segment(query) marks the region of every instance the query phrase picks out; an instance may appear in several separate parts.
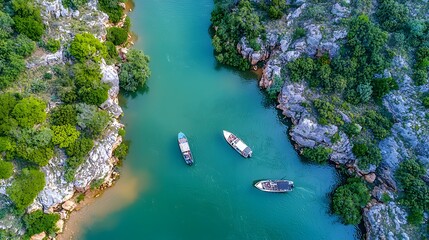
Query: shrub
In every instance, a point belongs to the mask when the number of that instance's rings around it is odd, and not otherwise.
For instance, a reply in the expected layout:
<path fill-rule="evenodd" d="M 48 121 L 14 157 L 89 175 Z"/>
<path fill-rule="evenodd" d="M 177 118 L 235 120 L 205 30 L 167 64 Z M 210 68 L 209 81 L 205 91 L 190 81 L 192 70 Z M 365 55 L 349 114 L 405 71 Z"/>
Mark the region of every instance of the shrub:
<path fill-rule="evenodd" d="M 79 138 L 80 134 L 80 132 L 76 130 L 75 126 L 69 125 L 56 126 L 53 126 L 52 129 L 54 133 L 54 137 L 52 138 L 52 142 L 62 148 L 66 148 L 70 146 L 72 144 Z"/>
<path fill-rule="evenodd" d="M 3 161 L 5 160 L 0 159 L 0 179 L 7 179 L 11 177 L 13 173 L 13 164 L 9 162 Z"/>
<path fill-rule="evenodd" d="M 90 185 L 91 190 L 92 190 L 100 188 L 103 183 L 104 183 L 104 179 L 96 179 L 98 180 L 93 180 Z"/>
<path fill-rule="evenodd" d="M 268 94 L 271 99 L 277 99 L 278 95 L 282 88 L 285 80 L 280 77 L 276 76 L 274 79 L 273 83 L 271 85 L 267 90 Z"/>
<path fill-rule="evenodd" d="M 313 72 L 316 68 L 316 66 L 313 59 L 312 59 L 308 57 L 300 57 L 294 61 L 287 64 L 287 68 L 289 71 L 291 80 L 294 82 L 298 82 L 302 80 L 309 80 L 312 78 Z"/>
<path fill-rule="evenodd" d="M 61 105 L 54 108 L 51 112 L 51 121 L 53 125 L 66 125 L 68 124 L 74 126 L 77 124 L 77 113 L 75 108 L 71 105 Z"/>
<path fill-rule="evenodd" d="M 369 110 L 360 120 L 361 124 L 366 127 L 367 127 L 372 130 L 372 132 L 375 138 L 379 139 L 383 139 L 387 137 L 390 133 L 390 130 L 393 125 L 393 124 L 390 119 L 372 110 Z"/>
<path fill-rule="evenodd" d="M 104 111 L 98 110 L 97 107 L 85 104 L 80 104 L 77 106 L 78 114 L 78 126 L 84 130 L 86 134 L 94 138 L 98 137 L 98 136 L 107 126 L 110 120 L 108 113 Z"/>
<path fill-rule="evenodd" d="M 294 32 L 292 38 L 293 40 L 297 40 L 298 39 L 306 36 L 306 31 L 305 29 L 301 27 L 297 27 Z"/>
<path fill-rule="evenodd" d="M 69 146 L 66 151 L 68 156 L 73 157 L 83 157 L 87 155 L 89 151 L 93 148 L 94 145 L 93 140 L 88 138 L 83 137 L 78 139 Z"/>
<path fill-rule="evenodd" d="M 124 21 L 122 28 L 126 30 L 128 33 L 131 27 L 131 20 L 129 16 L 127 16 Z"/>
<path fill-rule="evenodd" d="M 149 61 L 149 57 L 145 55 L 142 51 L 131 49 L 127 55 L 127 61 L 122 64 L 120 74 L 119 73 L 120 87 L 127 91 L 136 91 L 138 88 L 143 86 L 148 78 L 149 78 L 151 74 L 150 70 L 148 66 Z"/>
<path fill-rule="evenodd" d="M 114 44 L 112 42 L 108 41 L 104 42 L 105 45 L 107 50 L 108 56 L 112 59 L 116 59 L 118 57 L 118 53 L 116 48 Z"/>
<path fill-rule="evenodd" d="M 27 236 L 31 236 L 42 232 L 46 232 L 49 236 L 49 234 L 53 234 L 57 231 L 56 224 L 56 223 L 60 218 L 59 214 L 45 214 L 42 210 L 38 210 L 36 211 L 29 213 L 31 214 L 26 214 L 23 219 L 26 227 L 27 232 L 26 233 Z"/>
<path fill-rule="evenodd" d="M 362 127 L 359 125 L 355 123 L 345 123 L 343 126 L 343 130 L 348 136 L 349 137 L 357 136 L 361 131 Z"/>
<path fill-rule="evenodd" d="M 429 108 L 429 95 L 426 96 L 422 98 L 422 102 L 424 107 Z"/>
<path fill-rule="evenodd" d="M 100 83 L 102 77 L 100 68 L 99 64 L 94 63 L 90 62 L 91 63 L 78 63 L 73 66 L 73 77 L 76 87 L 80 88 L 85 87 L 91 87 Z"/>
<path fill-rule="evenodd" d="M 46 115 L 45 111 L 46 105 L 42 100 L 32 97 L 28 97 L 21 100 L 16 104 L 12 112 L 12 115 L 16 120 L 20 126 L 25 127 L 33 127 L 37 123 L 41 123 L 46 119 Z"/>
<path fill-rule="evenodd" d="M 398 89 L 398 86 L 396 82 L 393 78 L 389 77 L 391 78 L 377 78 L 373 80 L 371 84 L 372 86 L 372 94 L 375 99 L 380 99 L 386 94 L 390 92 L 390 90 Z"/>
<path fill-rule="evenodd" d="M 378 0 L 379 4 L 376 14 L 382 28 L 390 32 L 398 31 L 403 29 L 408 21 L 408 10 L 406 6 L 397 2 L 394 0 Z"/>
<path fill-rule="evenodd" d="M 68 8 L 75 9 L 75 10 L 79 8 L 88 2 L 88 0 L 62 0 L 62 3 L 64 7 Z"/>
<path fill-rule="evenodd" d="M 344 123 L 340 116 L 335 111 L 335 110 L 334 106 L 330 103 L 322 100 L 317 99 L 314 101 L 314 105 L 318 113 L 319 117 L 319 123 L 325 125 L 331 124 L 338 125 L 343 125 Z"/>
<path fill-rule="evenodd" d="M 320 146 L 313 148 L 304 148 L 302 154 L 303 156 L 313 162 L 318 163 L 320 164 L 325 163 L 329 160 L 329 156 L 332 152 L 332 149 Z"/>
<path fill-rule="evenodd" d="M 368 188 L 360 179 L 354 178 L 347 179 L 347 183 L 337 188 L 334 192 L 332 200 L 333 201 L 332 206 L 334 213 L 339 215 L 345 224 L 351 224 L 355 225 L 359 224 L 362 218 L 361 212 L 361 208 L 365 206 L 369 202 L 370 198 L 370 194 Z"/>
<path fill-rule="evenodd" d="M 129 147 L 127 142 L 122 142 L 114 151 L 113 153 L 115 157 L 122 161 L 124 160 L 128 153 L 128 149 Z"/>
<path fill-rule="evenodd" d="M 71 43 L 69 49 L 70 54 L 79 62 L 84 63 L 90 60 L 97 62 L 101 62 L 100 61 L 102 57 L 106 57 L 107 51 L 105 46 L 96 38 L 92 34 L 88 33 L 81 34 L 77 34 Z"/>
<path fill-rule="evenodd" d="M 119 136 L 124 137 L 126 133 L 125 129 L 123 128 L 122 128 L 118 130 L 118 134 Z"/>
<path fill-rule="evenodd" d="M 359 142 L 354 144 L 352 151 L 354 153 L 358 160 L 358 164 L 359 168 L 364 169 L 368 169 L 368 168 L 371 164 L 377 167 L 381 162 L 382 158 L 380 150 L 377 146 L 371 143 L 367 143 Z"/>
<path fill-rule="evenodd" d="M 102 84 L 96 84 L 91 87 L 82 87 L 78 92 L 78 98 L 82 101 L 88 104 L 95 105 L 100 105 L 106 101 L 108 99 L 108 95 L 109 85 L 104 83 L 100 83 Z"/>
<path fill-rule="evenodd" d="M 419 162 L 413 159 L 401 162 L 395 174 L 401 185 L 403 189 L 404 193 L 403 197 L 400 199 L 400 203 L 408 207 L 411 213 L 408 216 L 408 221 L 413 224 L 420 224 L 423 220 L 423 212 L 429 210 L 429 186 L 424 182 L 423 178 L 426 172 L 425 166 Z"/>
<path fill-rule="evenodd" d="M 42 190 L 45 184 L 45 177 L 42 171 L 31 169 L 23 169 L 21 173 L 17 176 L 15 181 L 5 190 L 14 204 L 17 210 L 22 211 L 30 204 L 31 204 L 40 191 Z"/>
<path fill-rule="evenodd" d="M 52 148 L 48 147 L 37 147 L 35 148 L 27 148 L 26 151 L 26 156 L 20 156 L 24 159 L 30 162 L 39 166 L 43 166 L 47 165 L 50 159 L 54 156 L 54 152 Z"/>
<path fill-rule="evenodd" d="M 128 33 L 126 29 L 116 27 L 112 27 L 107 29 L 107 41 L 109 41 L 113 43 L 115 45 L 120 45 L 126 42 L 128 37 Z"/>
<path fill-rule="evenodd" d="M 30 56 L 34 51 L 36 47 L 36 45 L 34 41 L 33 41 L 25 35 L 21 34 L 20 34 L 13 40 L 12 41 L 12 51 L 17 54 L 25 58 L 26 57 Z"/>
<path fill-rule="evenodd" d="M 35 6 L 31 1 L 23 0 L 12 0 L 12 7 L 15 13 L 13 18 L 15 25 L 14 25 L 17 32 L 23 34 L 27 36 L 31 39 L 35 41 L 39 41 L 44 32 L 44 27 L 41 16 L 39 8 Z"/>
<path fill-rule="evenodd" d="M 114 23 L 118 23 L 119 22 L 121 18 L 123 13 L 123 9 L 119 6 L 119 3 L 124 1 L 118 0 L 99 0 L 98 2 L 98 6 L 100 10 L 104 12 L 109 16 L 109 20 Z"/>
<path fill-rule="evenodd" d="M 61 45 L 60 41 L 55 39 L 52 39 L 52 38 L 48 40 L 45 45 L 45 48 L 49 51 L 53 53 L 57 52 L 60 49 Z"/>
<path fill-rule="evenodd" d="M 368 102 L 371 98 L 372 92 L 372 86 L 369 84 L 359 84 L 356 89 L 358 94 L 359 94 L 360 101 L 364 103 Z"/>

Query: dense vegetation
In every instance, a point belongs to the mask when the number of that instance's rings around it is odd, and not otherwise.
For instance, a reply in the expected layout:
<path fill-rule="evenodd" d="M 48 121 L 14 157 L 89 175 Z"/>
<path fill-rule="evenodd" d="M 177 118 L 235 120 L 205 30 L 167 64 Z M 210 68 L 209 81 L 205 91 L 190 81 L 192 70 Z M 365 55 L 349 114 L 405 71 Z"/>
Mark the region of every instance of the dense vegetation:
<path fill-rule="evenodd" d="M 99 0 L 98 3 L 98 8 L 109 16 L 109 20 L 114 23 L 118 23 L 121 19 L 123 14 L 123 10 L 121 6 L 120 7 L 119 3 L 127 2 L 124 0 Z"/>
<path fill-rule="evenodd" d="M 409 211 L 408 220 L 411 223 L 418 224 L 423 221 L 423 212 L 429 210 L 429 186 L 423 179 L 426 173 L 426 169 L 420 162 L 413 159 L 411 159 L 401 163 L 399 167 L 396 172 L 396 176 L 400 183 L 404 191 L 404 194 L 399 202 L 408 207 Z"/>
<path fill-rule="evenodd" d="M 120 85 L 121 88 L 127 91 L 136 91 L 138 88 L 143 86 L 148 78 L 149 78 L 151 74 L 150 70 L 148 65 L 150 58 L 141 51 L 134 49 L 128 51 L 126 60 L 121 66 L 121 70 L 119 75 Z"/>
<path fill-rule="evenodd" d="M 27 206 L 32 203 L 34 199 L 37 195 L 43 188 L 45 184 L 45 176 L 41 171 L 33 169 L 22 169 L 21 173 L 17 176 L 15 181 L 13 182 L 11 186 L 7 188 L 7 193 L 13 202 L 17 210 L 24 211 Z"/>
<path fill-rule="evenodd" d="M 61 217 L 57 214 L 45 214 L 42 210 L 38 210 L 24 216 L 24 222 L 27 229 L 26 235 L 29 236 L 43 232 L 45 232 L 49 235 L 55 233 L 57 229 L 55 224 L 60 218 Z"/>
<path fill-rule="evenodd" d="M 320 146 L 313 148 L 304 148 L 302 152 L 302 155 L 307 159 L 315 163 L 316 163 L 320 164 L 325 163 L 329 160 L 329 156 L 332 152 L 332 149 Z"/>
<path fill-rule="evenodd" d="M 332 201 L 332 206 L 333 212 L 339 215 L 345 224 L 351 224 L 358 225 L 362 218 L 361 209 L 368 203 L 370 199 L 370 195 L 367 186 L 363 183 L 361 179 L 355 178 L 348 178 L 346 184 L 340 186 L 334 191 Z"/>
<path fill-rule="evenodd" d="M 221 2 L 223 1 L 218 1 L 211 15 L 211 20 L 214 31 L 212 42 L 216 53 L 216 58 L 220 63 L 236 67 L 242 70 L 246 70 L 250 69 L 250 65 L 247 59 L 244 59 L 237 51 L 237 45 L 241 38 L 244 37 L 248 40 L 250 45 L 255 49 L 261 48 L 257 42 L 257 38 L 264 32 L 264 28 L 261 24 L 258 16 L 254 11 L 252 4 L 247 0 L 240 0 L 237 5 Z"/>

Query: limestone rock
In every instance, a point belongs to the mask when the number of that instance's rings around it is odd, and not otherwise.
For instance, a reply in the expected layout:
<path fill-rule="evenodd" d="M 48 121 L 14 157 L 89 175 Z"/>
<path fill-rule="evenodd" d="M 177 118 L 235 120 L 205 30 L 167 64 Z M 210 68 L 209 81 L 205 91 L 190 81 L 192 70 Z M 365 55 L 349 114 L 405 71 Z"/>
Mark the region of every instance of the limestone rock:
<path fill-rule="evenodd" d="M 106 110 L 112 115 L 117 118 L 123 113 L 123 112 L 119 105 L 118 104 L 118 99 L 117 97 L 119 93 L 119 80 L 118 73 L 115 66 L 111 65 L 107 65 L 104 60 L 103 60 L 100 66 L 102 77 L 101 81 L 110 85 L 111 88 L 109 89 L 108 93 L 109 97 L 108 98 L 101 106 L 101 108 Z"/>
<path fill-rule="evenodd" d="M 30 237 L 30 240 L 44 240 L 46 238 L 46 234 L 45 232 L 41 232 L 43 233 L 36 234 Z"/>
<path fill-rule="evenodd" d="M 338 3 L 335 3 L 332 8 L 331 13 L 340 18 L 344 18 L 349 16 L 351 11 L 346 7 L 342 6 Z"/>
<path fill-rule="evenodd" d="M 69 212 L 74 210 L 75 209 L 77 205 L 74 201 L 68 200 L 69 201 L 65 201 L 61 206 L 64 210 L 69 211 Z"/>
<path fill-rule="evenodd" d="M 62 233 L 64 229 L 64 222 L 65 224 L 64 220 L 61 219 L 57 221 L 56 225 L 55 225 L 58 230 L 57 229 L 56 233 Z"/>
<path fill-rule="evenodd" d="M 371 174 L 364 175 L 365 182 L 366 181 L 369 183 L 373 183 L 375 181 L 376 177 L 375 173 L 369 173 Z"/>

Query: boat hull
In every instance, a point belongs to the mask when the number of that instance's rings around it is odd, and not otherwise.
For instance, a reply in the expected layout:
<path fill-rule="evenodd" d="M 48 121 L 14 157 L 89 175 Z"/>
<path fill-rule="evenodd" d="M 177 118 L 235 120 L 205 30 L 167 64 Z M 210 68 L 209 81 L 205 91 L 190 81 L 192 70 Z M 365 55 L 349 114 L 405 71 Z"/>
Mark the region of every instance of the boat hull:
<path fill-rule="evenodd" d="M 255 187 L 262 191 L 266 192 L 283 193 L 292 191 L 294 187 L 294 185 L 293 181 L 285 180 L 261 180 L 254 184 Z"/>
<path fill-rule="evenodd" d="M 223 134 L 225 139 L 230 146 L 234 149 L 242 156 L 245 158 L 247 158 L 251 157 L 253 152 L 252 151 L 242 140 L 232 133 L 225 130 L 223 130 Z"/>
<path fill-rule="evenodd" d="M 178 137 L 178 142 L 179 148 L 182 154 L 182 156 L 186 164 L 190 166 L 193 165 L 194 162 L 192 152 L 191 152 L 187 138 L 185 134 L 181 132 L 179 132 Z"/>

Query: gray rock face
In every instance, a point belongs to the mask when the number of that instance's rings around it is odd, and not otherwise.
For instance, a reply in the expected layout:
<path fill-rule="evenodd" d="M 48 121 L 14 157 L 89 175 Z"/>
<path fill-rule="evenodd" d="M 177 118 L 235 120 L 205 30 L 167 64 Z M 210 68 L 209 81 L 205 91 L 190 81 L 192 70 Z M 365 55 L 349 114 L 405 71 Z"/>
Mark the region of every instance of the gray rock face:
<path fill-rule="evenodd" d="M 338 3 L 335 3 L 332 8 L 332 9 L 331 13 L 340 18 L 344 18 L 349 16 L 351 11 L 346 7 L 342 6 Z"/>
<path fill-rule="evenodd" d="M 101 106 L 101 108 L 106 110 L 112 115 L 116 118 L 117 118 L 122 115 L 123 111 L 122 110 L 119 106 L 117 97 L 119 93 L 119 79 L 117 70 L 115 66 L 110 65 L 106 65 L 104 59 L 100 66 L 102 75 L 102 79 L 101 81 L 110 85 L 111 87 L 108 92 L 109 96 L 109 97 Z"/>
<path fill-rule="evenodd" d="M 26 63 L 27 68 L 33 68 L 43 66 L 53 65 L 60 64 L 64 64 L 64 60 L 63 49 L 61 49 L 55 53 L 49 54 L 44 55 L 38 59 L 34 60 L 27 61 L 27 65 Z"/>
<path fill-rule="evenodd" d="M 364 218 L 365 226 L 367 230 L 367 239 L 371 240 L 386 239 L 421 239 L 422 236 L 419 236 L 415 228 L 407 224 L 407 213 L 397 205 L 393 202 L 386 204 L 376 204 L 368 208 L 365 208 L 363 216 Z"/>
<path fill-rule="evenodd" d="M 78 168 L 75 176 L 74 187 L 79 191 L 83 191 L 87 190 L 90 186 L 91 182 L 94 180 L 104 179 L 110 175 L 113 169 L 116 164 L 116 159 L 112 158 L 113 151 L 122 141 L 122 137 L 118 135 L 118 130 L 124 126 L 114 119 L 101 139 L 95 143 L 95 147 L 91 151 L 87 160 Z"/>

